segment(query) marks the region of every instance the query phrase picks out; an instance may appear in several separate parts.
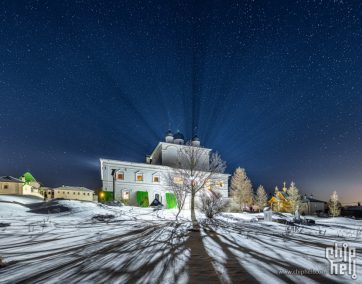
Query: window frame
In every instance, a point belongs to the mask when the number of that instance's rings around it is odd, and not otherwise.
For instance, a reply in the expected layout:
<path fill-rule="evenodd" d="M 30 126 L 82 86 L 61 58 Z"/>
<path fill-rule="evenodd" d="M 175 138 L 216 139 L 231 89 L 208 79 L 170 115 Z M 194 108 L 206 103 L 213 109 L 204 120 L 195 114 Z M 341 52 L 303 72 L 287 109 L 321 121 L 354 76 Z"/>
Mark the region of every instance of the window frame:
<path fill-rule="evenodd" d="M 130 191 L 129 190 L 125 190 L 123 191 L 122 192 L 122 199 L 124 200 L 128 200 L 129 202 L 130 198 Z M 126 193 L 127 195 L 128 193 L 128 199 L 126 199 L 124 198 Z"/>
<path fill-rule="evenodd" d="M 177 184 L 184 184 L 184 179 L 180 176 L 175 176 L 174 179 L 174 183 Z"/>
<path fill-rule="evenodd" d="M 144 177 L 143 172 L 138 171 L 138 172 L 135 173 L 135 181 L 138 182 L 143 182 L 144 181 Z M 141 178 L 139 181 L 138 176 L 141 176 Z"/>
<path fill-rule="evenodd" d="M 218 187 L 224 188 L 225 184 L 223 180 L 222 179 L 218 179 L 217 181 L 216 179 L 215 186 Z"/>
<path fill-rule="evenodd" d="M 155 183 L 160 183 L 161 182 L 161 178 L 160 174 L 156 173 L 152 175 L 152 182 Z M 159 180 L 155 181 L 156 177 L 158 179 Z"/>

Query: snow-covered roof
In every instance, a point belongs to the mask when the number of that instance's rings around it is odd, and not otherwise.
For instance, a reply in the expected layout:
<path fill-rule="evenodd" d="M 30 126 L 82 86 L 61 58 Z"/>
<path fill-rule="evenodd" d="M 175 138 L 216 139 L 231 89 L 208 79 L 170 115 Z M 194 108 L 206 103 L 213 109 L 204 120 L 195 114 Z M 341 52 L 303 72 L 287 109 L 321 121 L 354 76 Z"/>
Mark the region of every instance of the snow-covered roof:
<path fill-rule="evenodd" d="M 302 198 L 302 202 L 312 202 L 321 203 L 325 203 L 325 201 L 323 201 L 311 198 Z"/>
<path fill-rule="evenodd" d="M 18 183 L 22 183 L 24 182 L 20 180 L 10 176 L 0 176 L 0 182 L 13 182 Z"/>
<path fill-rule="evenodd" d="M 92 190 L 88 189 L 84 187 L 68 186 L 63 186 L 65 187 L 60 187 L 52 189 L 55 191 L 56 190 L 61 191 L 59 190 L 76 191 L 80 191 L 95 192 Z"/>
<path fill-rule="evenodd" d="M 362 211 L 362 206 L 350 206 L 345 210 L 349 211 L 353 211 L 351 210 L 356 211 Z"/>

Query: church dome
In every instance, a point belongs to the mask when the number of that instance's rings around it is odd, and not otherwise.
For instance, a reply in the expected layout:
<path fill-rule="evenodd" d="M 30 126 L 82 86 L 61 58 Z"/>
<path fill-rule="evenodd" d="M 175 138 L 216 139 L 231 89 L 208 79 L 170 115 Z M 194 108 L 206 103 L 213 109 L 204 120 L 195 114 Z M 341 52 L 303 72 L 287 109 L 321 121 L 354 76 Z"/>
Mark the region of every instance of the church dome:
<path fill-rule="evenodd" d="M 192 139 L 192 141 L 200 141 L 199 137 L 195 134 L 195 135 Z"/>
<path fill-rule="evenodd" d="M 200 141 L 199 137 L 195 134 L 193 138 L 192 139 L 192 145 L 198 147 L 200 146 Z"/>
<path fill-rule="evenodd" d="M 182 134 L 178 131 L 174 136 L 175 141 L 176 139 L 180 139 L 184 140 L 184 138 L 183 134 Z"/>
<path fill-rule="evenodd" d="M 166 137 L 171 136 L 173 137 L 174 136 L 172 132 L 171 131 L 170 129 L 165 135 Z"/>

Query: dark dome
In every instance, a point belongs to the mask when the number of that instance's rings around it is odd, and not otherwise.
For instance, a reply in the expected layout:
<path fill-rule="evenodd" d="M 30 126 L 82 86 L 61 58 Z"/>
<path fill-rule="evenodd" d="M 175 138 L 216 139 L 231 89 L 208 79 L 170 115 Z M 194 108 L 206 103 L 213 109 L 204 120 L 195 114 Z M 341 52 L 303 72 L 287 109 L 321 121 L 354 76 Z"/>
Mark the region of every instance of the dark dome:
<path fill-rule="evenodd" d="M 165 135 L 166 137 L 170 136 L 173 137 L 174 136 L 172 132 L 171 131 L 170 129 Z"/>
<path fill-rule="evenodd" d="M 192 138 L 192 141 L 200 141 L 199 137 L 196 135 Z"/>
<path fill-rule="evenodd" d="M 174 136 L 175 141 L 176 139 L 180 139 L 184 140 L 184 136 L 179 132 L 177 132 Z"/>

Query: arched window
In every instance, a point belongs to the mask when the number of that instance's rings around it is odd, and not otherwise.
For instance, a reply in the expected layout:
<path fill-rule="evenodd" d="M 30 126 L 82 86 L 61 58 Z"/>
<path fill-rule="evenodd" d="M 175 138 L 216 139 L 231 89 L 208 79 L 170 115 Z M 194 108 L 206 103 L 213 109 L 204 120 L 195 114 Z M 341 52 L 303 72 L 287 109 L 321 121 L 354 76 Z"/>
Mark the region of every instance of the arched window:
<path fill-rule="evenodd" d="M 6 183 L 4 186 L 4 189 L 8 189 L 8 185 Z"/>
<path fill-rule="evenodd" d="M 129 195 L 130 197 L 129 192 L 124 192 L 123 195 L 123 199 L 125 200 L 129 200 Z"/>

